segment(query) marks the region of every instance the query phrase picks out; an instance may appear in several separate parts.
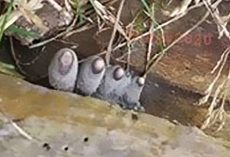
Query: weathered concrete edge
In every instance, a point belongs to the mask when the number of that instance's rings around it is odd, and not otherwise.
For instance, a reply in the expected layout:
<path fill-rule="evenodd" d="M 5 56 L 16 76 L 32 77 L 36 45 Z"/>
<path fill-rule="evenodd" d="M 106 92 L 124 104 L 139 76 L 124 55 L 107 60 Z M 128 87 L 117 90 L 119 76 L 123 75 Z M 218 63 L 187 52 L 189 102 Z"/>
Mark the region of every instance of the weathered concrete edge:
<path fill-rule="evenodd" d="M 74 94 L 51 90 L 31 84 L 19 79 L 3 75 L 0 75 L 0 106 L 6 114 L 14 118 L 25 118 L 33 116 L 44 117 L 61 122 L 66 122 L 68 116 L 68 121 L 71 120 L 72 124 L 76 124 L 80 123 L 89 126 L 105 127 L 109 129 L 125 129 L 130 128 L 149 135 L 151 137 L 159 134 L 160 136 L 171 137 L 175 139 L 181 136 L 181 132 L 185 133 L 189 130 L 194 133 L 207 140 L 207 144 L 214 143 L 219 146 L 224 150 L 223 154 L 230 154 L 230 149 L 225 149 L 230 147 L 229 143 L 206 136 L 198 129 L 179 125 L 175 125 L 163 119 L 142 113 L 135 115 L 129 111 L 123 111 L 118 107 L 112 106 L 106 102 L 92 98 L 79 96 Z"/>

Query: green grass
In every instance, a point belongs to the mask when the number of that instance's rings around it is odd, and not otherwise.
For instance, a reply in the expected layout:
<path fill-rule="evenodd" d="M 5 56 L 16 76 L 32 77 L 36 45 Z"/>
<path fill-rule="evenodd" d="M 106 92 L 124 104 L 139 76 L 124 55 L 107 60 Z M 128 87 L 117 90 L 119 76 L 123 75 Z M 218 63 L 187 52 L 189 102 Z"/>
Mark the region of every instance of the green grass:
<path fill-rule="evenodd" d="M 84 15 L 85 11 L 82 7 L 79 1 L 80 0 L 73 0 L 71 1 L 72 3 L 71 2 L 73 9 L 74 7 L 74 11 L 73 11 L 75 15 L 75 16 L 78 20 L 78 25 L 80 25 L 86 21 L 87 17 Z"/>
<path fill-rule="evenodd" d="M 153 23 L 153 28 L 155 28 L 159 26 L 159 24 L 156 19 L 155 14 L 155 12 L 160 10 L 160 8 L 158 8 L 159 6 L 159 4 L 156 4 L 155 3 L 151 5 L 152 4 L 147 4 L 149 3 L 145 0 L 141 0 L 142 6 L 143 4 L 144 12 L 144 13 L 150 18 L 152 23 Z M 160 40 L 160 44 L 156 46 L 159 46 L 161 50 L 163 50 L 165 46 L 162 37 L 164 36 L 164 32 L 163 29 L 159 29 L 156 33 L 156 38 Z M 157 6 L 156 8 L 155 5 Z"/>
<path fill-rule="evenodd" d="M 6 64 L 6 63 L 0 61 L 0 73 L 12 76 L 14 77 L 23 78 L 23 76 L 18 73 L 17 72 L 14 66 L 10 64 Z"/>
<path fill-rule="evenodd" d="M 39 34 L 37 32 L 29 31 L 22 27 L 19 27 L 13 24 L 13 25 L 10 26 L 6 31 L 10 33 L 20 37 L 23 38 L 32 37 L 30 38 L 35 38 L 39 37 Z"/>
<path fill-rule="evenodd" d="M 12 25 L 7 24 L 11 19 L 12 21 L 13 16 L 12 11 L 13 13 L 13 8 L 14 2 L 15 1 L 11 0 L 10 3 L 7 3 L 5 8 L 6 10 L 4 14 L 0 16 L 0 44 L 1 42 L 5 32 L 7 32 L 12 35 L 19 36 L 21 38 L 35 38 L 39 37 L 39 34 L 35 32 L 26 30 L 25 28 L 16 26 L 17 25 L 11 24 Z"/>
<path fill-rule="evenodd" d="M 4 34 L 5 30 L 5 26 L 7 22 L 9 17 L 13 10 L 13 0 L 10 0 L 12 1 L 8 4 L 6 13 L 1 16 L 0 17 L 0 43 L 2 40 L 2 38 Z"/>
<path fill-rule="evenodd" d="M 18 32 L 20 31 L 15 29 L 13 25 L 12 25 L 7 28 L 6 27 L 7 24 L 11 17 L 13 10 L 13 0 L 11 0 L 10 3 L 9 3 L 6 5 L 4 15 L 3 13 L 0 17 L 0 46 L 5 46 L 5 45 L 1 43 L 5 42 L 3 40 L 4 34 L 6 31 L 10 31 L 14 33 Z M 4 63 L 5 62 L 0 61 L 0 73 L 16 77 L 23 78 L 23 76 L 18 73 L 13 65 Z M 23 31 L 22 30 L 23 35 L 25 35 L 27 34 Z"/>

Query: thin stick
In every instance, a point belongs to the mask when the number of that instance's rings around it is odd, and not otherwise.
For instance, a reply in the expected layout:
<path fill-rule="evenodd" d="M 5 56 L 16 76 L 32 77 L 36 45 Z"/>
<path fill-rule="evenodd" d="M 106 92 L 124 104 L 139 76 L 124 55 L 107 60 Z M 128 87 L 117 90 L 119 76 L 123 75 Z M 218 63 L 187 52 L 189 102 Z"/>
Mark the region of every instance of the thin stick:
<path fill-rule="evenodd" d="M 117 31 L 117 28 L 119 25 L 120 18 L 121 14 L 124 4 L 125 0 L 122 0 L 119 7 L 116 19 L 113 30 L 109 43 L 107 50 L 106 57 L 105 55 L 106 64 L 109 65 L 110 61 L 110 57 L 111 55 L 113 42 L 115 38 L 115 35 Z"/>
<path fill-rule="evenodd" d="M 152 22 L 149 30 L 150 34 L 148 48 L 148 50 L 146 58 L 146 63 L 148 63 L 150 61 L 152 49 L 153 39 L 154 34 L 153 31 L 153 22 Z M 148 69 L 148 64 L 146 64 L 145 69 L 146 72 Z"/>
<path fill-rule="evenodd" d="M 20 62 L 17 58 L 15 53 L 14 48 L 12 37 L 9 37 L 10 45 L 11 53 L 16 65 L 16 66 L 22 75 L 23 73 L 24 76 L 28 76 L 28 74 L 24 71 L 20 65 Z"/>
<path fill-rule="evenodd" d="M 63 39 L 67 39 L 66 38 L 75 34 L 78 33 L 91 29 L 96 26 L 94 25 L 96 24 L 89 24 L 85 25 L 79 28 L 66 33 L 63 37 Z"/>
<path fill-rule="evenodd" d="M 223 1 L 221 0 L 220 0 L 216 2 L 215 3 L 214 5 L 210 4 L 210 2 L 206 0 L 204 0 L 204 3 L 207 9 L 211 14 L 214 20 L 217 25 L 218 26 L 222 29 L 221 31 L 225 34 L 228 39 L 230 40 L 230 34 L 225 25 L 223 21 L 218 14 L 219 12 L 217 8 L 217 5 L 221 2 Z"/>
<path fill-rule="evenodd" d="M 61 37 L 65 35 L 66 33 L 66 31 L 62 32 L 57 35 L 53 37 L 38 43 L 34 44 L 28 47 L 31 48 L 29 49 L 35 48 L 46 45 L 47 44 L 51 42 L 52 41 L 56 40 L 56 39 Z"/>
<path fill-rule="evenodd" d="M 60 33 L 53 37 L 41 42 L 34 44 L 28 47 L 32 49 L 33 48 L 39 47 L 44 45 L 54 40 L 56 40 L 56 39 L 65 35 L 74 28 L 75 23 L 76 25 L 77 19 L 78 18 L 74 18 L 74 19 L 71 25 L 64 31 Z"/>
<path fill-rule="evenodd" d="M 201 99 L 200 100 L 198 105 L 200 105 L 206 103 L 212 92 L 212 90 L 215 84 L 218 80 L 220 77 L 225 64 L 227 60 L 228 56 L 230 52 L 230 47 L 229 47 L 222 53 L 224 54 L 223 59 L 223 60 L 220 66 L 217 74 L 213 81 L 212 81 L 208 87 L 205 92 L 206 95 Z"/>
<path fill-rule="evenodd" d="M 211 72 L 212 75 L 218 68 L 219 68 L 223 61 L 225 57 L 225 55 L 230 47 L 228 47 L 221 55 L 220 59 L 219 59 L 214 67 Z M 227 50 L 227 51 L 226 52 L 226 50 Z"/>
<path fill-rule="evenodd" d="M 14 122 L 7 116 L 1 107 L 0 106 L 0 111 L 3 115 L 6 120 L 17 130 L 20 134 L 21 135 L 27 139 L 31 141 L 32 139 L 33 141 L 33 137 L 31 136 L 27 133 Z"/>

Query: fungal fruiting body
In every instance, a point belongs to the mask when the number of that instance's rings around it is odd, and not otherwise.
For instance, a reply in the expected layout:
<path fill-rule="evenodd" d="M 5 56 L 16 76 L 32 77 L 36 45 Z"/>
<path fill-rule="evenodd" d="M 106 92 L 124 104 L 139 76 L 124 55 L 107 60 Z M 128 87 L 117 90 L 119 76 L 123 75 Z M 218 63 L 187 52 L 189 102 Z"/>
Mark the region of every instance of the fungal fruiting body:
<path fill-rule="evenodd" d="M 132 79 L 130 84 L 125 88 L 124 89 L 124 93 L 121 98 L 119 103 L 121 104 L 123 108 L 139 110 L 144 110 L 144 109 L 141 105 L 139 100 L 145 83 L 145 78 L 137 76 L 134 76 Z"/>
<path fill-rule="evenodd" d="M 88 58 L 84 62 L 80 64 L 79 69 L 79 71 L 76 86 L 76 91 L 84 95 L 90 96 L 91 95 L 96 91 L 104 75 L 105 69 L 105 63 L 103 59 L 101 57 L 97 56 L 93 56 Z"/>
<path fill-rule="evenodd" d="M 145 83 L 145 79 L 143 77 L 135 76 L 118 65 L 112 65 L 106 66 L 104 61 L 101 57 L 97 56 L 93 56 L 86 58 L 84 62 L 79 65 L 77 57 L 74 51 L 67 48 L 63 48 L 56 53 L 51 62 L 48 70 L 49 80 L 50 84 L 56 89 L 64 91 L 75 92 L 82 95 L 87 96 L 91 96 L 119 104 L 122 107 L 126 109 L 132 109 L 140 111 L 144 111 L 144 109 L 141 105 L 139 101 L 141 93 L 143 89 Z"/>
<path fill-rule="evenodd" d="M 78 59 L 74 51 L 70 49 L 66 48 L 62 48 L 64 49 L 60 49 L 54 56 L 48 68 L 48 73 L 49 81 L 50 85 L 59 90 L 72 92 L 74 90 L 75 84 L 77 78 L 78 68 Z"/>
<path fill-rule="evenodd" d="M 109 65 L 106 69 L 104 76 L 100 85 L 96 93 L 97 97 L 104 99 L 111 99 L 111 95 L 114 90 L 114 89 L 118 88 L 121 83 L 122 78 L 125 77 L 125 72 L 123 68 L 118 65 L 113 65 L 115 66 Z"/>

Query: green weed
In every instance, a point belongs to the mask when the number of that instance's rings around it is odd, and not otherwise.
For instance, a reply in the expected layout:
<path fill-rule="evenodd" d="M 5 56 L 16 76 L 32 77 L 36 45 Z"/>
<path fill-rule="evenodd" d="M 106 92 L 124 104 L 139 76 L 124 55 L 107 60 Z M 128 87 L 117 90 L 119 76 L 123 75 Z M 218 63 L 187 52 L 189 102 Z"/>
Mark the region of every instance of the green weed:
<path fill-rule="evenodd" d="M 6 28 L 5 27 L 11 13 L 12 13 L 13 9 L 13 0 L 10 0 L 12 1 L 8 4 L 6 13 L 1 16 L 0 17 L 0 43 L 2 40 L 2 38 L 4 34 Z"/>

